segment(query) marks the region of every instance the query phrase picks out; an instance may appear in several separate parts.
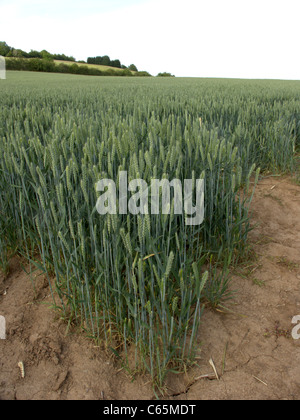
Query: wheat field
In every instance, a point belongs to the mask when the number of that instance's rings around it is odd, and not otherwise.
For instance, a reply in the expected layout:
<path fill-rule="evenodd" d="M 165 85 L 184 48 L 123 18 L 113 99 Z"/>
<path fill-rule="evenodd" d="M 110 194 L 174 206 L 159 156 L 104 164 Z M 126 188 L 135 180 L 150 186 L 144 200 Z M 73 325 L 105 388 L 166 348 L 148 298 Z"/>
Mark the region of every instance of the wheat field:
<path fill-rule="evenodd" d="M 300 82 L 284 81 L 196 79 L 136 79 L 120 77 L 91 78 L 87 76 L 8 72 L 7 79 L 0 81 L 0 266 L 3 272 L 9 271 L 9 260 L 17 253 L 25 257 L 34 269 L 42 270 L 48 277 L 55 306 L 70 323 L 76 323 L 89 335 L 112 351 L 131 372 L 148 372 L 156 386 L 161 387 L 167 372 L 185 369 L 195 361 L 199 338 L 197 334 L 204 305 L 226 306 L 231 297 L 229 289 L 231 266 L 247 255 L 250 224 L 249 210 L 258 178 L 271 173 L 292 173 L 295 169 L 295 156 L 300 144 Z M 130 180 L 141 178 L 150 184 L 152 179 L 205 179 L 205 221 L 199 226 L 187 226 L 184 217 L 174 213 L 174 201 L 169 214 L 108 214 L 101 216 L 95 211 L 99 194 L 94 186 L 102 179 L 117 179 L 121 171 L 127 171 Z"/>

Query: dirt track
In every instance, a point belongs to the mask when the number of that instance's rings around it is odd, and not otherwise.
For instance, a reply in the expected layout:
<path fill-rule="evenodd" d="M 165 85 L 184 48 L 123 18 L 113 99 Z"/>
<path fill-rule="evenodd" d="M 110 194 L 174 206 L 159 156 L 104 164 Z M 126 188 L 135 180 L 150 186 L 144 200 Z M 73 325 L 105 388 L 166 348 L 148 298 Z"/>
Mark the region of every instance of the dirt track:
<path fill-rule="evenodd" d="M 167 379 L 166 399 L 251 399 L 300 399 L 300 341 L 292 338 L 292 318 L 300 313 L 300 187 L 288 178 L 271 177 L 263 180 L 258 185 L 252 207 L 253 216 L 251 238 L 255 253 L 253 260 L 237 268 L 233 276 L 232 289 L 236 292 L 230 306 L 233 313 L 227 314 L 206 309 L 203 316 L 203 321 L 199 334 L 201 345 L 201 357 L 197 366 L 190 370 L 187 375 L 172 375 Z M 30 279 L 20 267 L 20 260 L 14 259 L 7 280 L 0 276 L 0 315 L 5 316 L 7 325 L 7 340 L 0 340 L 0 400 L 56 400 L 85 399 L 89 400 L 106 399 L 111 400 L 150 399 L 154 397 L 148 378 L 138 377 L 133 382 L 114 360 L 82 334 L 73 331 L 66 336 L 66 324 L 50 306 L 51 300 L 48 282 L 41 276 L 33 279 L 36 289 L 35 293 Z M 18 361 L 24 362 L 25 378 L 21 378 Z M 214 362 L 219 378 L 214 377 L 214 372 L 209 362 L 210 358 Z M 209 378 L 195 379 L 210 374 Z"/>

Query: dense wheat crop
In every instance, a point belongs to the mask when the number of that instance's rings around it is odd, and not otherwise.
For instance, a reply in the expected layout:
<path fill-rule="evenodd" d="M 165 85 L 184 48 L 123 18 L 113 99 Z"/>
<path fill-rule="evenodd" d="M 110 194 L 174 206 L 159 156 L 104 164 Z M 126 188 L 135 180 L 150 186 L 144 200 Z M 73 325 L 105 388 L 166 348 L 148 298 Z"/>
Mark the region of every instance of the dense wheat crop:
<path fill-rule="evenodd" d="M 146 371 L 160 386 L 168 369 L 179 369 L 193 361 L 197 347 L 197 334 L 204 301 L 216 306 L 228 297 L 228 267 L 246 248 L 249 229 L 249 208 L 259 171 L 293 171 L 294 156 L 300 137 L 300 82 L 181 79 L 160 80 L 156 79 L 139 80 L 9 72 L 7 80 L 0 82 L 0 264 L 5 271 L 12 253 L 19 252 L 48 275 L 53 298 L 70 323 L 75 323 L 115 352 L 131 372 Z M 152 179 L 205 179 L 205 218 L 201 226 L 187 226 L 182 215 L 174 214 L 174 204 L 168 214 L 100 215 L 95 208 L 98 197 L 95 184 L 104 177 L 117 181 L 120 171 L 127 171 L 129 180 L 141 178 L 150 184 Z"/>

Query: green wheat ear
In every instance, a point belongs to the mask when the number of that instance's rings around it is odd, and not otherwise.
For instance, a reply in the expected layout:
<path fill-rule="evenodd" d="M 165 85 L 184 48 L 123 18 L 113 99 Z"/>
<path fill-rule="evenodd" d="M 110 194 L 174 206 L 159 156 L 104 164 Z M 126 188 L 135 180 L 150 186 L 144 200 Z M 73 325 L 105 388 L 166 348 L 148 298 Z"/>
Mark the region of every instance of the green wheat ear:
<path fill-rule="evenodd" d="M 176 311 L 179 299 L 178 297 L 174 297 L 172 301 L 172 312 L 175 313 L 175 311 Z"/>
<path fill-rule="evenodd" d="M 166 269 L 164 276 L 164 277 L 166 280 L 169 276 L 171 272 L 172 267 L 175 256 L 173 251 L 172 250 L 168 258 Z"/>

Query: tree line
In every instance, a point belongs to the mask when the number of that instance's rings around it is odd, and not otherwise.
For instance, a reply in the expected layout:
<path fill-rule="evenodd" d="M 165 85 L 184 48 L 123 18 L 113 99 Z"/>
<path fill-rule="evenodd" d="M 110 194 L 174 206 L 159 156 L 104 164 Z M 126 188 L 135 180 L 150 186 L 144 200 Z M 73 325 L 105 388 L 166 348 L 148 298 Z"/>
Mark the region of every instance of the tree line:
<path fill-rule="evenodd" d="M 72 56 L 68 56 L 64 54 L 53 54 L 45 50 L 40 51 L 32 50 L 28 52 L 9 46 L 5 41 L 0 41 L 0 56 L 3 56 L 7 58 L 6 65 L 7 70 L 20 70 L 31 71 L 52 72 L 78 74 L 101 76 L 139 76 L 143 77 L 152 75 L 145 71 L 138 71 L 137 67 L 133 64 L 129 65 L 128 67 L 121 63 L 119 59 L 111 60 L 109 56 L 104 56 L 88 57 L 87 62 L 83 61 L 78 61 L 79 65 L 76 63 L 76 59 Z M 92 68 L 83 64 L 94 64 L 111 67 L 112 69 L 101 70 L 97 68 Z M 159 73 L 157 77 L 172 77 L 171 73 Z M 70 64 L 58 63 L 55 61 L 63 61 L 70 62 Z M 118 69 L 117 71 L 112 68 Z"/>
<path fill-rule="evenodd" d="M 34 50 L 30 50 L 30 52 L 26 52 L 20 49 L 17 49 L 8 45 L 6 42 L 2 41 L 0 43 L 0 55 L 5 57 L 14 58 L 35 58 L 47 60 L 67 61 L 76 63 L 76 59 L 72 56 L 68 56 L 64 54 L 52 54 L 46 50 L 38 51 Z M 138 71 L 137 67 L 133 63 L 128 67 L 122 64 L 119 59 L 111 60 L 109 56 L 105 55 L 106 56 L 88 57 L 87 60 L 87 64 L 95 64 L 117 68 L 122 69 L 127 69 L 127 68 L 131 71 Z M 85 63 L 84 61 L 80 61 L 80 63 Z"/>
<path fill-rule="evenodd" d="M 121 63 L 119 59 L 113 60 L 111 60 L 109 56 L 106 55 L 104 56 L 88 57 L 87 62 L 89 64 L 93 64 L 107 66 L 113 67 L 121 69 L 130 69 L 128 70 L 133 71 L 137 72 L 138 71 L 137 67 L 133 64 L 129 65 L 128 67 Z"/>
<path fill-rule="evenodd" d="M 11 47 L 5 42 L 1 41 L 0 44 L 0 55 L 5 57 L 18 58 L 35 58 L 53 60 L 67 61 L 74 62 L 76 61 L 74 57 L 65 55 L 66 54 L 52 54 L 45 50 L 40 51 L 32 50 L 30 52 L 26 52 L 20 49 L 17 49 L 13 47 Z"/>
<path fill-rule="evenodd" d="M 65 64 L 67 63 L 60 63 L 52 61 L 46 59 L 34 58 L 15 58 L 6 57 L 6 69 L 9 70 L 30 71 L 43 72 L 64 73 L 85 75 L 94 76 L 111 76 L 144 77 L 149 77 L 152 75 L 145 71 L 136 72 L 134 73 L 128 69 L 115 69 L 111 68 L 103 70 L 101 70 L 96 67 L 90 67 L 86 65 L 79 65 L 75 63 Z"/>

